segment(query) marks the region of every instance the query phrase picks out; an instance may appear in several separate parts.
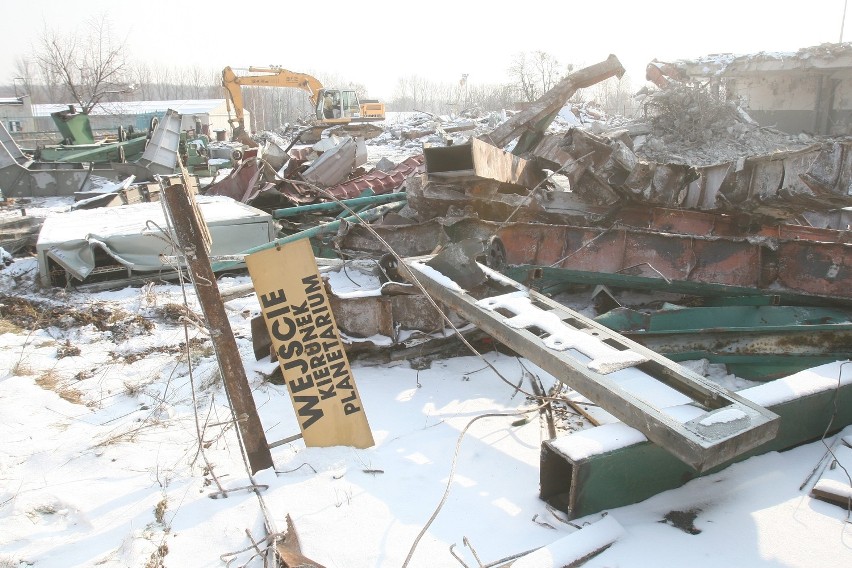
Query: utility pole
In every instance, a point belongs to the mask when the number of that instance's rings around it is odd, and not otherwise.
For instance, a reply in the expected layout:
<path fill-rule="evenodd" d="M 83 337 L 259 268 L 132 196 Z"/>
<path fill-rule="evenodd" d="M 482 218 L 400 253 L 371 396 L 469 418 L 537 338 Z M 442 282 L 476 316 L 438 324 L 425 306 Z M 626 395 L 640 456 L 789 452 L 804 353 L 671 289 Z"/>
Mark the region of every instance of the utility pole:
<path fill-rule="evenodd" d="M 844 0 L 844 7 L 842 19 L 841 23 L 840 36 L 839 43 L 843 43 L 843 38 L 845 21 L 847 9 L 848 0 Z"/>

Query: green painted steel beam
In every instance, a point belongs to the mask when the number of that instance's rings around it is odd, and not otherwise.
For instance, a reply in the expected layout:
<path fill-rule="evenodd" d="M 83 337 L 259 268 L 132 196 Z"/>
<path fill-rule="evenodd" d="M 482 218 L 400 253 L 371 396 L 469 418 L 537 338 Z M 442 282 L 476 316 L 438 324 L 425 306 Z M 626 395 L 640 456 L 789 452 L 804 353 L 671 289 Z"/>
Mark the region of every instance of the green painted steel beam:
<path fill-rule="evenodd" d="M 257 246 L 237 254 L 241 256 L 245 256 L 302 239 L 311 238 L 325 234 L 334 233 L 345 223 L 354 224 L 376 220 L 388 213 L 402 208 L 406 203 L 397 201 L 393 203 L 386 204 L 364 211 L 357 216 L 353 215 L 339 220 L 334 221 L 277 239 L 269 243 Z M 226 270 L 241 265 L 239 261 L 225 261 L 212 264 L 214 271 Z"/>
<path fill-rule="evenodd" d="M 573 461 L 558 449 L 558 442 L 545 441 L 542 446 L 540 477 L 540 497 L 575 518 L 639 502 L 667 490 L 677 488 L 696 477 L 720 471 L 729 464 L 699 473 L 661 447 L 650 442 L 642 442 Z M 778 435 L 771 441 L 736 458 L 739 461 L 768 452 L 785 450 L 820 438 L 831 423 L 831 433 L 839 431 L 852 422 L 852 382 L 835 389 L 825 390 L 779 404 L 766 407 L 781 417 Z"/>
<path fill-rule="evenodd" d="M 728 372 L 742 378 L 754 381 L 768 381 L 787 376 L 810 368 L 837 361 L 845 360 L 850 358 L 850 353 L 830 353 L 818 355 L 786 354 L 756 355 L 735 355 L 701 351 L 672 354 L 660 353 L 672 360 L 678 362 L 705 359 L 714 364 L 724 364 Z"/>
<path fill-rule="evenodd" d="M 640 332 L 645 335 L 678 333 L 683 334 L 701 334 L 720 331 L 733 333 L 756 332 L 774 333 L 788 331 L 806 331 L 811 332 L 852 330 L 852 321 L 848 310 L 820 307 L 776 306 L 727 306 L 723 307 L 671 307 L 647 313 L 625 308 L 618 308 L 595 318 L 599 322 L 619 332 Z"/>
<path fill-rule="evenodd" d="M 677 361 L 704 359 L 728 365 L 730 372 L 752 380 L 768 380 L 789 375 L 807 368 L 852 357 L 852 323 L 849 311 L 833 308 L 793 306 L 728 306 L 724 307 L 670 308 L 647 313 L 619 307 L 594 319 L 598 322 L 623 334 L 670 359 Z"/>
<path fill-rule="evenodd" d="M 625 288 L 654 291 L 663 291 L 700 296 L 725 297 L 739 296 L 768 297 L 775 303 L 810 305 L 824 305 L 828 299 L 834 304 L 848 306 L 852 305 L 852 298 L 831 298 L 815 297 L 811 295 L 765 289 L 699 282 L 669 281 L 659 278 L 620 274 L 573 270 L 546 266 L 526 265 L 514 265 L 501 269 L 502 273 L 515 280 L 526 283 L 536 289 L 566 284 L 604 285 L 616 288 Z"/>
<path fill-rule="evenodd" d="M 340 202 L 325 202 L 273 210 L 273 217 L 277 219 L 315 213 L 336 212 L 342 209 L 347 216 L 351 215 L 340 203 L 344 204 L 350 208 L 356 210 L 366 207 L 376 206 L 382 204 L 408 200 L 405 192 L 360 197 L 344 200 Z"/>
<path fill-rule="evenodd" d="M 146 138 L 142 137 L 120 142 L 101 144 L 90 147 L 67 146 L 41 149 L 41 159 L 48 161 L 53 161 L 71 163 L 118 161 L 120 156 L 119 151 L 124 149 L 125 159 L 129 159 L 136 155 L 141 155 L 145 148 Z"/>

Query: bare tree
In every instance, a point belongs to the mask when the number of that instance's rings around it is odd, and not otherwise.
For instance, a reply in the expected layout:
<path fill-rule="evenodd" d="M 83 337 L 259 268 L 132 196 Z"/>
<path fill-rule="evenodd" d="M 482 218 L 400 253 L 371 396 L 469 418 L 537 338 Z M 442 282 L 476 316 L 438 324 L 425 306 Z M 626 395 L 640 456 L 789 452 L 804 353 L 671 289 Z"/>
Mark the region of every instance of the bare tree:
<path fill-rule="evenodd" d="M 173 82 L 172 70 L 167 65 L 159 65 L 154 67 L 153 72 L 153 81 L 155 96 L 156 100 L 167 100 L 172 98 Z"/>
<path fill-rule="evenodd" d="M 151 69 L 145 62 L 136 62 L 131 66 L 129 74 L 135 87 L 134 92 L 134 96 L 139 100 L 150 100 L 153 92 L 153 77 Z"/>
<path fill-rule="evenodd" d="M 632 116 L 637 111 L 636 104 L 633 98 L 631 82 L 629 76 L 625 75 L 621 79 L 611 78 L 582 91 L 586 92 L 581 97 L 596 102 L 607 114 L 628 116 Z"/>
<path fill-rule="evenodd" d="M 532 102 L 556 85 L 563 75 L 559 62 L 551 55 L 543 51 L 536 51 L 532 53 L 522 52 L 516 55 L 508 70 L 509 75 L 516 84 L 525 101 Z M 565 70 L 569 72 L 573 69 L 573 65 L 568 65 Z"/>
<path fill-rule="evenodd" d="M 52 29 L 44 29 L 36 54 L 36 60 L 48 84 L 53 81 L 58 81 L 64 88 L 67 93 L 81 108 L 83 113 L 88 113 L 107 95 L 126 91 L 125 75 L 128 70 L 124 41 L 119 41 L 113 36 L 106 15 L 91 18 L 81 29 L 64 34 Z"/>
<path fill-rule="evenodd" d="M 15 76 L 13 79 L 14 92 L 18 94 L 18 86 L 17 81 L 21 82 L 20 88 L 24 91 L 21 94 L 29 95 L 31 102 L 36 102 L 36 79 L 34 66 L 32 60 L 26 57 L 17 57 L 15 60 Z"/>

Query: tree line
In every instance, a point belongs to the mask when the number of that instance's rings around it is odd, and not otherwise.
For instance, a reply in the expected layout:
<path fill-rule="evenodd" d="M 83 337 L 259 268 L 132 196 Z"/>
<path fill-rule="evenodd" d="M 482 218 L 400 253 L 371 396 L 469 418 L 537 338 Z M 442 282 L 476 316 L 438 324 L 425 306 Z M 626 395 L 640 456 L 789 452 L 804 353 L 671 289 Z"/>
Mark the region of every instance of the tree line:
<path fill-rule="evenodd" d="M 152 65 L 130 59 L 125 43 L 116 39 L 105 14 L 90 19 L 84 27 L 63 33 L 45 27 L 30 55 L 17 57 L 13 82 L 0 86 L 0 96 L 29 95 L 33 103 L 73 103 L 87 113 L 102 102 L 127 101 L 226 98 L 226 94 L 221 84 L 221 69 L 205 68 L 199 65 L 183 66 Z M 519 52 L 507 65 L 506 82 L 498 84 L 476 84 L 465 74 L 457 82 L 438 82 L 415 74 L 398 78 L 391 100 L 383 101 L 389 111 L 424 111 L 436 114 L 457 114 L 472 110 L 484 112 L 512 108 L 523 102 L 534 101 L 577 67 L 573 64 L 563 64 L 546 51 Z M 243 87 L 244 105 L 251 115 L 254 130 L 271 130 L 297 121 L 312 114 L 312 109 L 305 92 L 297 89 L 275 89 L 260 87 Z M 632 96 L 629 78 L 611 79 L 577 93 L 574 101 L 593 101 L 608 114 L 628 114 L 632 109 Z M 354 89 L 362 99 L 368 96 L 367 88 L 344 77 L 314 73 L 323 84 Z"/>

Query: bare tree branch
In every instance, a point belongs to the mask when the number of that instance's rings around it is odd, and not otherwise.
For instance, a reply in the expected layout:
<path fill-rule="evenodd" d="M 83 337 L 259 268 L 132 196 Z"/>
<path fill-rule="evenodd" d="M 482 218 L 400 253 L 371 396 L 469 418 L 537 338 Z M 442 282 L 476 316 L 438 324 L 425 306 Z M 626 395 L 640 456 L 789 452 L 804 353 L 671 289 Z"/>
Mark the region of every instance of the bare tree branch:
<path fill-rule="evenodd" d="M 126 78 L 128 67 L 124 41 L 117 41 L 112 34 L 107 15 L 90 18 L 82 29 L 63 34 L 45 27 L 36 52 L 36 61 L 48 86 L 61 85 L 67 96 L 80 106 L 82 112 L 87 114 L 108 95 L 127 91 Z"/>

